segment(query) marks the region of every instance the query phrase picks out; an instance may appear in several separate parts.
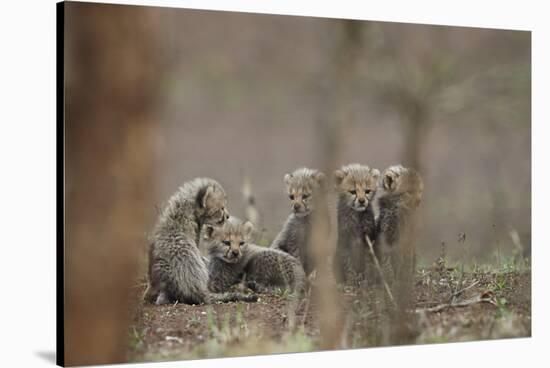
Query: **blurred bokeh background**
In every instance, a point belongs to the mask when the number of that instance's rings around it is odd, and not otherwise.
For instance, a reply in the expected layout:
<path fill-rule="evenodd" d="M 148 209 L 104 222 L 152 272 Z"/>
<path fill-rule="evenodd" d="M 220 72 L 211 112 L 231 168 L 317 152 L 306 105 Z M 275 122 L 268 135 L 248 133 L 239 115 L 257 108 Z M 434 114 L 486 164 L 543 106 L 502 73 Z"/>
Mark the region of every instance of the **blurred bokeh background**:
<path fill-rule="evenodd" d="M 314 18 L 181 10 L 160 11 L 160 26 L 155 29 L 159 57 L 170 62 L 170 67 L 158 80 L 155 153 L 155 204 L 160 204 L 185 180 L 202 175 L 217 178 L 228 191 L 231 209 L 242 217 L 244 204 L 240 193 L 244 174 L 250 177 L 267 237 L 272 238 L 289 212 L 282 182 L 285 173 L 301 166 L 320 167 L 318 151 L 323 149 L 315 131 L 321 118 L 330 118 L 342 124 L 339 163 L 359 162 L 381 169 L 400 161 L 418 167 L 425 179 L 424 226 L 418 247 L 421 258 L 435 259 L 442 241 L 448 243 L 450 256 L 460 231 L 465 233 L 475 255 L 482 258 L 493 253 L 497 241 L 509 251 L 513 243 L 508 233 L 515 229 L 526 248 L 530 242 L 531 157 L 530 150 L 530 32 L 525 32 L 419 25 L 319 19 Z M 342 87 L 334 79 L 345 79 L 345 91 L 325 97 L 327 89 Z M 331 69 L 332 59 L 344 54 L 344 71 Z"/>
<path fill-rule="evenodd" d="M 230 209 L 236 216 L 244 216 L 243 180 L 250 179 L 266 240 L 273 239 L 289 212 L 282 177 L 300 166 L 322 167 L 328 151 L 335 166 L 356 162 L 382 169 L 399 162 L 417 167 L 425 179 L 422 227 L 417 246 L 420 263 L 429 264 L 439 256 L 442 241 L 451 260 L 459 254 L 459 234 L 464 232 L 472 263 L 494 262 L 497 249 L 503 254 L 531 253 L 531 36 L 528 32 L 192 10 L 77 3 L 65 4 L 66 269 L 67 287 L 79 317 L 86 308 L 98 309 L 98 295 L 116 289 L 117 271 L 129 276 L 119 282 L 129 284 L 146 252 L 146 234 L 153 228 L 158 209 L 183 182 L 199 175 L 217 179 L 228 192 Z M 318 131 L 334 125 L 338 148 L 332 147 Z M 95 285 L 97 292 L 74 285 L 94 279 L 107 279 Z M 109 319 L 90 339 L 105 338 Z M 87 319 L 75 331 L 86 328 Z M 112 322 L 121 316 L 110 315 Z"/>

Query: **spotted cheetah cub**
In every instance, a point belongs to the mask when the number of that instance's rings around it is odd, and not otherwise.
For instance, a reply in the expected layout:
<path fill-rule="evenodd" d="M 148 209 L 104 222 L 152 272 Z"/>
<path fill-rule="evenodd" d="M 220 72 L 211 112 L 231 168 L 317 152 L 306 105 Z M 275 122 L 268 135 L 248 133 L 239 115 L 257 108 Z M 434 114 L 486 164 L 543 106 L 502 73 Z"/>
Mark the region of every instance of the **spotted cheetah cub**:
<path fill-rule="evenodd" d="M 312 222 L 312 214 L 317 197 L 324 188 L 325 175 L 318 170 L 306 168 L 301 168 L 284 176 L 284 181 L 289 199 L 292 212 L 288 217 L 282 229 L 270 246 L 270 248 L 280 250 L 285 252 L 300 260 L 300 261 L 307 276 L 315 270 L 315 265 L 310 243 Z"/>
<path fill-rule="evenodd" d="M 365 271 L 372 272 L 372 267 L 367 267 L 366 258 L 368 253 L 365 235 L 369 235 L 370 240 L 375 239 L 376 233 L 375 219 L 372 204 L 373 198 L 376 192 L 380 174 L 379 170 L 358 164 L 351 164 L 342 167 L 334 172 L 335 183 L 338 196 L 337 212 L 338 222 L 338 240 L 333 262 L 333 272 L 338 283 L 353 283 L 363 280 L 365 276 Z"/>
<path fill-rule="evenodd" d="M 244 280 L 246 285 L 255 291 L 265 293 L 273 293 L 279 289 L 287 289 L 291 292 L 300 294 L 304 291 L 305 275 L 302 266 L 297 259 L 282 251 L 258 246 L 250 242 L 253 226 L 249 221 L 244 222 L 234 217 L 230 217 L 226 223 L 220 226 L 208 226 L 203 237 L 210 257 L 208 286 L 212 292 L 223 292 Z"/>
<path fill-rule="evenodd" d="M 424 185 L 420 175 L 414 168 L 406 168 L 401 165 L 396 165 L 388 168 L 384 171 L 381 182 L 381 189 L 377 198 L 377 203 L 380 212 L 377 227 L 377 247 L 381 252 L 382 262 L 389 262 L 395 276 L 401 268 L 405 250 L 405 241 L 413 247 L 408 247 L 413 264 L 414 250 L 414 233 L 416 229 L 416 215 L 417 209 L 422 199 Z"/>
<path fill-rule="evenodd" d="M 209 178 L 197 178 L 183 184 L 169 200 L 160 215 L 150 239 L 151 243 L 149 255 L 149 284 L 144 296 L 145 300 L 157 304 L 164 304 L 176 301 L 191 304 L 208 304 L 216 302 L 241 301 L 255 301 L 258 297 L 235 293 L 221 294 L 212 293 L 208 289 L 208 270 L 207 265 L 198 248 L 199 236 L 204 225 L 223 224 L 229 216 L 226 204 L 226 195 L 224 190 L 218 182 Z"/>

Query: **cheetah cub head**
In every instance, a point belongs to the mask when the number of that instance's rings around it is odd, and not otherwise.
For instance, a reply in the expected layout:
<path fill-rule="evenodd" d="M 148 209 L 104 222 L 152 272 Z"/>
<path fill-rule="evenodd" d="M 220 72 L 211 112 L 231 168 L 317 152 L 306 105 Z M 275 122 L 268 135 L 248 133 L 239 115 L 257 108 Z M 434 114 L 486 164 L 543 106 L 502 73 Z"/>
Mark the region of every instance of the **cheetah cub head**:
<path fill-rule="evenodd" d="M 231 217 L 222 225 L 217 226 L 207 225 L 203 237 L 208 243 L 207 247 L 210 257 L 220 259 L 228 263 L 237 263 L 241 258 L 246 247 L 250 242 L 252 233 L 254 228 L 251 222 L 248 221 L 244 222 L 234 217 Z"/>
<path fill-rule="evenodd" d="M 323 187 L 325 179 L 325 175 L 318 170 L 306 168 L 300 168 L 291 173 L 286 174 L 284 177 L 284 181 L 290 202 L 291 209 L 296 216 L 301 217 L 307 216 L 314 208 L 315 197 Z"/>
<path fill-rule="evenodd" d="M 341 200 L 351 208 L 357 212 L 365 211 L 375 194 L 380 176 L 380 171 L 365 165 L 355 164 L 351 164 L 342 167 L 334 172 L 334 178 L 337 191 Z"/>
<path fill-rule="evenodd" d="M 408 197 L 412 205 L 416 208 L 421 202 L 424 188 L 423 181 L 419 173 L 414 168 L 407 168 L 401 165 L 394 165 L 385 170 L 381 181 L 381 185 L 385 193 L 391 193 L 402 194 Z"/>
<path fill-rule="evenodd" d="M 201 222 L 206 225 L 222 225 L 229 217 L 229 213 L 227 207 L 227 203 L 226 194 L 222 186 L 216 182 L 212 182 L 199 190 L 196 199 L 196 212 Z"/>

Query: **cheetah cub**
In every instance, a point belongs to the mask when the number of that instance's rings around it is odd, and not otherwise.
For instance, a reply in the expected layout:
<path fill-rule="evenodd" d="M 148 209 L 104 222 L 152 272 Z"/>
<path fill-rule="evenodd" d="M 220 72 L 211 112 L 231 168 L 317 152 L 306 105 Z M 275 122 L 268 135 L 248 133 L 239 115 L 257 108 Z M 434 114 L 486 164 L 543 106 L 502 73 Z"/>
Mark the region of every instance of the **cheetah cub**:
<path fill-rule="evenodd" d="M 377 189 L 380 174 L 379 170 L 358 164 L 351 164 L 342 167 L 334 172 L 335 183 L 338 196 L 337 212 L 338 222 L 338 237 L 337 246 L 333 260 L 333 272 L 338 283 L 353 283 L 364 280 L 365 272 L 372 272 L 372 266 L 367 266 L 366 258 L 368 253 L 365 235 L 374 241 L 376 234 L 376 227 L 372 201 Z"/>
<path fill-rule="evenodd" d="M 411 262 L 410 266 L 414 267 L 414 233 L 416 229 L 416 215 L 417 209 L 422 199 L 424 185 L 420 175 L 414 168 L 406 168 L 401 165 L 394 165 L 384 171 L 381 182 L 381 189 L 377 199 L 377 204 L 380 212 L 377 227 L 377 246 L 381 252 L 382 263 L 390 263 L 395 277 L 403 264 L 403 257 L 409 253 Z M 406 247 L 405 242 L 410 243 L 411 247 Z"/>
<path fill-rule="evenodd" d="M 244 222 L 234 217 L 230 217 L 226 223 L 220 226 L 207 226 L 204 236 L 210 259 L 208 288 L 214 292 L 223 292 L 244 280 L 246 285 L 255 291 L 265 293 L 273 293 L 278 289 L 288 289 L 290 292 L 300 294 L 304 292 L 305 278 L 304 271 L 299 261 L 287 253 L 274 249 L 258 246 L 249 242 L 254 226 L 248 221 Z"/>
<path fill-rule="evenodd" d="M 280 250 L 285 252 L 300 260 L 300 261 L 307 276 L 315 270 L 314 258 L 310 246 L 312 219 L 312 212 L 315 211 L 314 205 L 317 197 L 324 188 L 325 175 L 318 170 L 306 168 L 301 168 L 284 176 L 284 181 L 289 199 L 292 212 L 288 217 L 282 229 L 270 246 L 270 248 Z"/>
<path fill-rule="evenodd" d="M 216 294 L 209 291 L 207 286 L 208 280 L 208 270 L 207 265 L 198 248 L 199 236 L 204 225 L 213 224 L 223 224 L 229 217 L 226 205 L 226 194 L 221 185 L 213 179 L 205 178 L 197 178 L 186 183 L 171 197 L 160 215 L 150 240 L 149 263 L 149 284 L 144 296 L 144 300 L 158 304 L 164 304 L 176 301 L 191 304 L 208 304 L 216 302 L 241 301 L 255 301 L 258 297 L 235 293 L 227 294 Z"/>

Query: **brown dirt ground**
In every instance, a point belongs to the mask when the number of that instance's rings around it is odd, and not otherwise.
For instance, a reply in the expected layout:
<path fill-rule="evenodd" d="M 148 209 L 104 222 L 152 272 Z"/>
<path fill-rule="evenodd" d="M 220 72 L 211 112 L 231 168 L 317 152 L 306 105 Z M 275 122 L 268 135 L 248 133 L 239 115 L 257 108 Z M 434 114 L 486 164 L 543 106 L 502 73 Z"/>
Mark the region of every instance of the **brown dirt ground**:
<path fill-rule="evenodd" d="M 232 303 L 211 305 L 179 305 L 157 306 L 140 302 L 130 332 L 128 357 L 130 361 L 142 361 L 205 358 L 210 357 L 252 355 L 259 354 L 318 350 L 320 333 L 315 304 L 308 298 L 298 301 L 284 296 L 262 295 L 257 303 Z M 417 311 L 415 338 L 412 342 L 417 344 L 531 336 L 531 272 L 489 273 L 464 274 L 460 288 L 456 288 L 457 278 L 450 273 L 425 270 L 419 272 L 415 283 L 416 309 L 423 309 L 449 303 L 454 292 L 474 284 L 455 298 L 458 302 L 481 296 L 491 301 L 461 307 L 450 307 L 436 312 Z M 340 290 L 342 306 L 348 310 L 358 296 L 353 290 Z M 352 348 L 384 345 L 352 338 L 347 338 L 344 346 Z M 366 328 L 361 323 L 357 322 L 350 330 Z M 138 294 L 144 290 L 138 287 Z"/>

